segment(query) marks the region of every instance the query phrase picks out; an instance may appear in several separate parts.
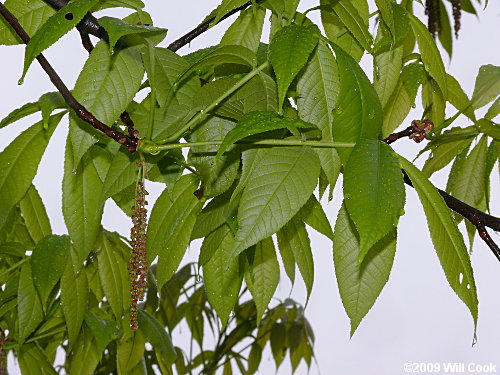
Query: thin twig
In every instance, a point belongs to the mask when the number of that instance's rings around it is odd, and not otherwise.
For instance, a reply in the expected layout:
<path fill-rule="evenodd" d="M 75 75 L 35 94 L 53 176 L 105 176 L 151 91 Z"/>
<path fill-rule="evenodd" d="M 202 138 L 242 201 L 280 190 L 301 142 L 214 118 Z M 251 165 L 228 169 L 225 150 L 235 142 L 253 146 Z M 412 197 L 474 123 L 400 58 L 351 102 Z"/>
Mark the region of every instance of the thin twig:
<path fill-rule="evenodd" d="M 187 44 L 188 44 L 194 39 L 209 29 L 211 24 L 217 17 L 213 16 L 193 29 L 189 32 L 170 44 L 167 48 L 168 49 L 175 52 L 176 51 Z M 230 11 L 223 16 L 219 19 L 218 23 L 224 20 L 239 11 L 243 10 L 251 5 L 253 1 L 247 1 L 246 3 Z M 263 0 L 256 0 L 257 3 Z"/>
<path fill-rule="evenodd" d="M 91 54 L 91 51 L 92 53 L 94 47 L 91 40 L 90 39 L 89 34 L 85 32 L 80 30 L 80 35 L 82 43 L 83 46 L 88 53 Z"/>
<path fill-rule="evenodd" d="M 492 251 L 499 261 L 500 261 L 500 249 L 497 244 L 493 241 L 486 229 L 484 225 L 477 216 L 473 215 L 469 220 L 476 228 L 480 237 Z"/>
<path fill-rule="evenodd" d="M 99 24 L 97 20 L 91 13 L 87 13 L 87 14 L 80 22 L 77 26 L 78 30 L 87 34 L 93 35 L 101 39 L 108 39 L 108 35 L 105 29 L 101 26 Z M 68 4 L 69 0 L 42 0 L 56 10 L 60 10 L 61 9 Z"/>
<path fill-rule="evenodd" d="M 119 143 L 127 147 L 130 152 L 135 152 L 138 143 L 133 139 L 118 131 L 113 130 L 108 126 L 99 121 L 96 117 L 77 101 L 56 72 L 44 56 L 40 54 L 37 59 L 42 67 L 49 77 L 52 82 L 61 94 L 70 108 L 73 109 L 77 116 L 84 121 L 88 123 L 98 130 L 102 132 Z M 0 2 L 0 13 L 26 45 L 31 39 L 30 38 L 15 16 Z"/>
<path fill-rule="evenodd" d="M 199 25 L 175 41 L 170 44 L 167 48 L 168 49 L 175 52 L 182 47 L 188 44 L 197 37 L 209 29 L 211 24 L 215 19 L 215 15 Z M 78 30 L 82 31 L 95 36 L 101 39 L 107 39 L 108 35 L 105 29 L 101 26 L 99 24 L 96 18 L 89 13 L 82 20 L 77 26 Z M 230 11 L 220 18 L 219 23 L 237 12 L 245 9 L 251 5 L 253 1 L 247 1 L 246 3 Z M 55 9 L 58 10 L 64 7 L 68 2 L 68 0 L 42 0 Z M 257 4 L 258 3 L 264 0 L 256 0 Z"/>
<path fill-rule="evenodd" d="M 449 208 L 456 212 L 472 223 L 476 228 L 481 238 L 488 246 L 500 262 L 500 250 L 498 246 L 489 235 L 486 230 L 486 226 L 496 231 L 500 231 L 500 218 L 492 216 L 480 211 L 440 189 L 437 189 L 440 194 Z M 394 133 L 385 138 L 383 141 L 390 144 L 404 137 L 408 137 L 418 142 L 424 138 L 426 134 L 432 131 L 433 126 L 425 127 L 427 119 L 424 122 L 412 121 L 412 125 L 400 132 Z M 404 182 L 412 187 L 414 187 L 410 179 L 404 170 L 402 170 L 404 175 Z"/>
<path fill-rule="evenodd" d="M 478 210 L 462 201 L 457 199 L 440 189 L 437 189 L 440 194 L 443 198 L 448 207 L 468 220 L 476 227 L 480 236 L 490 248 L 500 262 L 500 251 L 498 247 L 488 234 L 485 227 L 487 226 L 496 231 L 500 231 L 500 218 L 495 217 Z M 414 187 L 409 177 L 403 169 L 404 181 L 409 186 Z"/>

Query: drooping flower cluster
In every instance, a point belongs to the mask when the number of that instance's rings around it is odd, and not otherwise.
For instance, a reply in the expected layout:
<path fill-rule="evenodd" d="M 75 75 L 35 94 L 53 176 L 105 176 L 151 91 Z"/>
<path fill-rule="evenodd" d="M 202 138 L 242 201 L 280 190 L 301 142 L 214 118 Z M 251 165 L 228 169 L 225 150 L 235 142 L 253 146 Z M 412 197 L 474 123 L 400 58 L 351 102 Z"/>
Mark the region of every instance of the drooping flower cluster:
<path fill-rule="evenodd" d="M 428 17 L 428 29 L 431 34 L 435 37 L 442 32 L 441 23 L 441 7 L 440 0 L 426 0 L 425 7 L 425 13 Z M 454 20 L 454 29 L 456 38 L 458 38 L 458 33 L 461 27 L 461 6 L 462 8 L 461 0 L 450 0 L 452 7 L 452 12 Z"/>
<path fill-rule="evenodd" d="M 131 298 L 130 321 L 130 326 L 132 330 L 138 330 L 137 315 L 137 304 L 144 299 L 147 284 L 148 262 L 146 248 L 147 204 L 145 198 L 148 193 L 145 189 L 143 179 L 140 179 L 137 183 L 135 190 L 134 204 L 132 208 L 132 218 L 133 226 L 131 230 L 131 241 L 130 243 L 132 248 L 128 268 L 130 279 L 130 294 Z M 142 164 L 137 163 L 141 171 L 142 173 Z"/>
<path fill-rule="evenodd" d="M 454 29 L 456 38 L 458 38 L 458 33 L 461 27 L 461 0 L 451 0 L 453 16 L 454 20 Z"/>
<path fill-rule="evenodd" d="M 441 30 L 440 7 L 440 0 L 426 0 L 425 7 L 425 13 L 428 17 L 428 29 L 434 38 L 439 34 Z"/>

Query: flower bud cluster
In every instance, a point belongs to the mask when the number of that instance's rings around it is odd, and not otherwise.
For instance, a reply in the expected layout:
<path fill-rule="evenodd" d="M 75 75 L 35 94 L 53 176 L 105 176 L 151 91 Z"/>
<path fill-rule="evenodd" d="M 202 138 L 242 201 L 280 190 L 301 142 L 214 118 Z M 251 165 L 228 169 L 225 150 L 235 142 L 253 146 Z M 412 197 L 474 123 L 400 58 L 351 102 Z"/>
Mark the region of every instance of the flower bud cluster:
<path fill-rule="evenodd" d="M 138 330 L 137 315 L 137 308 L 138 302 L 144 300 L 147 285 L 148 263 L 146 248 L 147 204 L 145 197 L 148 193 L 145 189 L 143 181 L 139 181 L 136 186 L 135 191 L 134 204 L 132 208 L 132 218 L 133 226 L 131 230 L 131 245 L 132 249 L 128 268 L 130 279 L 130 294 L 131 298 L 130 321 L 130 326 L 132 330 Z M 142 163 L 137 165 L 142 168 Z"/>
<path fill-rule="evenodd" d="M 458 33 L 461 27 L 461 9 L 462 3 L 461 5 L 461 0 L 451 0 L 453 16 L 454 20 L 454 29 L 456 38 L 458 38 Z"/>
<path fill-rule="evenodd" d="M 441 25 L 440 4 L 440 0 L 426 0 L 425 7 L 425 13 L 428 17 L 428 29 L 434 38 L 441 32 Z"/>

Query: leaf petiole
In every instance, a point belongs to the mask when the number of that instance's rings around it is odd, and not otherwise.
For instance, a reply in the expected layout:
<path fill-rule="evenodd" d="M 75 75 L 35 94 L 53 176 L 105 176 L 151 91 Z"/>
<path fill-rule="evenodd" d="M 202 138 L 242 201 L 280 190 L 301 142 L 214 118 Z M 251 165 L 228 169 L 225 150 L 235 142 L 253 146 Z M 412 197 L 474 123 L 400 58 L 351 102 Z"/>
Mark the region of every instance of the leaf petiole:
<path fill-rule="evenodd" d="M 355 146 L 355 143 L 347 142 L 329 142 L 313 141 L 293 140 L 271 139 L 265 139 L 267 140 L 245 141 L 236 142 L 238 144 L 259 145 L 280 146 L 309 146 L 317 148 L 351 148 Z M 154 154 L 164 150 L 174 149 L 178 148 L 195 147 L 217 145 L 221 145 L 224 140 L 215 140 L 213 141 L 177 143 L 173 143 L 161 145 L 144 142 L 141 143 L 139 147 L 142 152 Z"/>

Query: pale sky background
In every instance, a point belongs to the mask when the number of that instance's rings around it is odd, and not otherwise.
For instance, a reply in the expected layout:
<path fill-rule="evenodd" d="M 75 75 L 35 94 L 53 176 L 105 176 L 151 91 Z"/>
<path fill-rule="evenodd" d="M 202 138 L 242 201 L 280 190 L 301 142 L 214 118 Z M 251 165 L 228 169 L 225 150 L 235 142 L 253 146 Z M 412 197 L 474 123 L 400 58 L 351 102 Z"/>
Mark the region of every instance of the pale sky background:
<path fill-rule="evenodd" d="M 473 325 L 469 311 L 448 286 L 429 236 L 424 213 L 413 189 L 407 188 L 406 214 L 400 220 L 397 251 L 391 276 L 379 299 L 360 325 L 353 338 L 349 338 L 349 322 L 341 303 L 333 269 L 332 243 L 312 230 L 311 235 L 315 264 L 315 284 L 306 312 L 316 335 L 315 351 L 318 365 L 313 364 L 309 373 L 326 375 L 335 374 L 404 374 L 404 363 L 422 362 L 439 363 L 454 362 L 496 365 L 500 374 L 500 301 L 498 287 L 500 283 L 500 265 L 489 249 L 476 237 L 472 258 L 479 299 L 479 317 L 476 346 L 472 347 Z M 473 90 L 475 77 L 481 64 L 500 64 L 500 0 L 491 0 L 485 12 L 478 8 L 479 18 L 462 12 L 462 27 L 459 40 L 454 42 L 454 54 L 451 62 L 442 50 L 442 55 L 449 72 L 456 77 L 470 97 Z M 0 47 L 0 118 L 4 117 L 12 110 L 29 101 L 36 101 L 43 92 L 56 91 L 37 63 L 33 64 L 22 86 L 16 85 L 22 70 L 24 47 Z M 54 232 L 59 234 L 66 233 L 61 211 L 61 185 L 63 164 L 64 142 L 67 132 L 67 123 L 58 127 L 43 158 L 35 183 L 46 205 Z M 146 0 L 147 10 L 153 14 L 155 25 L 170 29 L 164 46 L 195 26 L 219 3 L 215 0 L 167 1 Z M 86 56 L 76 32 L 71 32 L 56 46 L 44 53 L 69 87 L 73 87 Z M 183 54 L 217 43 L 231 21 L 227 19 L 223 24 L 215 27 L 178 52 Z M 108 202 L 103 221 L 105 227 L 128 236 L 131 222 Z M 39 119 L 36 115 L 0 130 L 0 151 L 17 135 Z M 333 201 L 323 206 L 333 226 L 341 201 L 341 180 L 338 181 Z M 402 140 L 393 145 L 396 151 L 411 159 L 421 146 L 407 140 Z M 493 214 L 500 215 L 500 186 L 498 174 L 494 172 L 492 208 Z M 274 374 L 274 363 L 269 349 L 263 358 L 260 374 Z M 290 285 L 283 272 L 276 296 L 281 299 L 290 296 Z M 298 276 L 291 297 L 305 303 L 305 290 Z M 444 188 L 447 173 L 440 172 L 432 179 L 436 186 Z M 192 245 L 185 260 L 196 260 L 198 253 L 198 245 Z M 313 0 L 302 0 L 299 10 L 303 11 L 318 4 Z M 150 207 L 160 191 L 159 186 L 150 186 Z M 403 126 L 406 127 L 412 119 L 421 117 L 422 108 L 416 108 Z M 19 374 L 18 367 L 10 355 L 9 368 L 11 374 Z M 291 373 L 287 358 L 278 373 L 284 375 Z M 364 58 L 362 64 L 367 72 L 371 72 L 371 58 Z M 307 374 L 307 369 L 302 363 L 296 374 Z M 313 12 L 308 15 L 318 22 L 319 12 Z M 500 236 L 491 233 L 496 242 L 500 242 Z M 461 125 L 468 125 L 467 120 L 462 119 Z"/>

